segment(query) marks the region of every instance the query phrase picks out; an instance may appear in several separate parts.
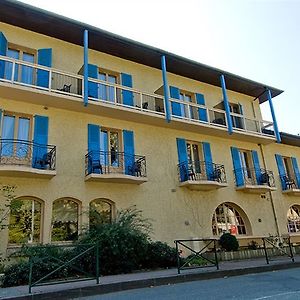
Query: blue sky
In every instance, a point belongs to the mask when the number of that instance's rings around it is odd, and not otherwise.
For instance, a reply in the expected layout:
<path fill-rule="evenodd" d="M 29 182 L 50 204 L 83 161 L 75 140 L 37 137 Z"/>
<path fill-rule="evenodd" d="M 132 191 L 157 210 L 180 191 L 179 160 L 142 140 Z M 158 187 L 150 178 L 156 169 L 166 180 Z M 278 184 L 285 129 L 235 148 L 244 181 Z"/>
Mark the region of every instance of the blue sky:
<path fill-rule="evenodd" d="M 154 0 L 150 1 L 132 0 L 125 1 L 121 0 L 106 1 L 102 0 L 67 1 L 57 0 L 24 0 L 23 2 L 84 22 L 109 31 L 180 55 L 239 75 L 284 90 L 283 94 L 275 98 L 273 102 L 275 107 L 279 130 L 295 134 L 300 133 L 300 106 L 298 102 L 298 75 L 300 68 L 300 0 L 262 0 L 258 1 L 242 0 L 184 0 Z M 263 115 L 266 120 L 271 120 L 268 103 L 262 105 Z"/>

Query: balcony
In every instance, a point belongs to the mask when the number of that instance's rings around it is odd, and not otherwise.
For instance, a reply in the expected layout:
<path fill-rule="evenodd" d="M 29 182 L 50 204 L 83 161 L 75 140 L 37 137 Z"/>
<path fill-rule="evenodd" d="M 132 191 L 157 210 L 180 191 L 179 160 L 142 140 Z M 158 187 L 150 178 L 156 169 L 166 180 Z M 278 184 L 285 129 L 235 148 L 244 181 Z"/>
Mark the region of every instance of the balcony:
<path fill-rule="evenodd" d="M 203 134 L 223 137 L 227 130 L 227 125 L 225 111 L 221 109 L 212 108 L 191 102 L 170 98 L 170 106 L 175 104 L 180 105 L 181 115 L 172 114 L 172 122 L 168 124 L 165 121 L 165 108 L 164 97 L 160 94 L 150 93 L 92 78 L 89 78 L 89 84 L 97 90 L 93 93 L 89 92 L 89 104 L 83 111 L 94 114 L 104 114 L 109 117 L 123 119 L 136 122 L 175 128 L 176 129 L 199 132 L 199 125 Z M 4 74 L 0 80 L 0 93 L 4 98 L 33 103 L 46 106 L 50 106 L 82 112 L 83 94 L 83 87 L 84 81 L 83 76 L 14 59 L 0 55 L 0 61 L 4 61 L 5 70 Z M 265 144 L 275 141 L 273 123 L 246 117 L 239 114 L 231 113 L 234 134 L 226 137 L 231 138 Z M 41 84 L 38 79 L 41 73 L 49 82 Z M 27 76 L 19 76 L 25 67 Z M 161 88 L 156 91 L 161 93 Z"/>
<path fill-rule="evenodd" d="M 192 190 L 199 190 L 206 191 L 219 189 L 227 186 L 225 169 L 223 165 L 202 161 L 190 161 L 189 163 L 185 162 L 178 164 L 178 176 L 181 187 L 186 187 Z"/>
<path fill-rule="evenodd" d="M 280 177 L 280 178 L 282 186 L 282 192 L 285 194 L 291 195 L 298 196 L 300 195 L 300 189 L 299 184 L 296 179 L 295 176 L 286 174 L 281 176 Z"/>
<path fill-rule="evenodd" d="M 92 151 L 91 151 L 85 155 L 85 181 L 96 181 L 100 182 L 121 183 L 137 184 L 138 185 L 147 182 L 146 165 L 146 161 L 145 156 L 135 155 L 130 155 L 123 152 Z"/>
<path fill-rule="evenodd" d="M 56 175 L 56 147 L 49 145 L 42 145 L 34 143 L 30 141 L 7 139 L 0 139 L 0 176 L 27 177 L 40 178 L 44 178 L 46 179 L 51 178 Z"/>
<path fill-rule="evenodd" d="M 236 190 L 245 192 L 250 193 L 255 193 L 260 194 L 276 190 L 275 185 L 274 175 L 272 171 L 261 169 L 258 170 L 253 168 L 242 168 L 234 171 L 236 182 Z"/>

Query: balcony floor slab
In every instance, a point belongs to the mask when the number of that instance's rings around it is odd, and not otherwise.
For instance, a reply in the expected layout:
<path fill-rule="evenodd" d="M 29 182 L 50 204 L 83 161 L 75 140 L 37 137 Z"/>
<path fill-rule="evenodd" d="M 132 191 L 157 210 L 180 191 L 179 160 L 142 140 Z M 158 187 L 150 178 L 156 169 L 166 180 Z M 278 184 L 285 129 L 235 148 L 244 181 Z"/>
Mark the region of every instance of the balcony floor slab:
<path fill-rule="evenodd" d="M 38 169 L 26 166 L 16 165 L 0 165 L 0 176 L 17 177 L 39 178 L 45 179 L 49 179 L 53 178 L 56 174 L 56 170 L 48 170 Z"/>
<path fill-rule="evenodd" d="M 286 194 L 296 196 L 300 196 L 300 189 L 290 188 L 292 189 L 289 189 L 281 192 L 284 194 Z"/>
<path fill-rule="evenodd" d="M 188 180 L 183 182 L 182 182 L 178 185 L 181 187 L 185 187 L 191 190 L 196 190 L 207 191 L 214 190 L 226 187 L 229 185 L 226 183 L 222 183 L 215 181 L 210 181 L 204 180 L 198 181 Z"/>
<path fill-rule="evenodd" d="M 86 182 L 99 182 L 118 183 L 135 184 L 139 185 L 144 183 L 148 181 L 147 177 L 139 177 L 123 174 L 99 174 L 93 173 L 86 176 L 85 179 Z"/>
<path fill-rule="evenodd" d="M 236 188 L 237 191 L 241 191 L 246 193 L 261 194 L 271 191 L 275 191 L 277 189 L 274 187 L 272 187 L 264 185 L 242 185 L 244 186 L 236 187 Z"/>

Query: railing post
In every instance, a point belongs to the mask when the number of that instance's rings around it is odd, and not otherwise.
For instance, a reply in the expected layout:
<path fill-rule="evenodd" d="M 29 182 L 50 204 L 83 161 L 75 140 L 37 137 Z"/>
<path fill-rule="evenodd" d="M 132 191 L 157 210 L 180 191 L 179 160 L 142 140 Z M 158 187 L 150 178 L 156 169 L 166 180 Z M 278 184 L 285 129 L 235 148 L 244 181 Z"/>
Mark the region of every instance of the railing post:
<path fill-rule="evenodd" d="M 50 69 L 49 73 L 49 77 L 48 88 L 51 93 L 52 87 L 52 69 Z"/>
<path fill-rule="evenodd" d="M 217 269 L 218 270 L 219 270 L 219 266 L 217 254 L 216 241 L 215 239 L 214 241 L 214 249 L 215 261 Z"/>
<path fill-rule="evenodd" d="M 267 264 L 269 264 L 269 261 L 266 247 L 265 238 L 262 238 L 263 242 L 265 256 Z"/>
<path fill-rule="evenodd" d="M 271 91 L 268 88 L 267 91 L 267 95 L 270 108 L 273 121 L 274 130 L 277 143 L 281 143 L 281 139 L 280 134 L 278 128 L 278 126 L 274 109 L 272 99 Z"/>
<path fill-rule="evenodd" d="M 178 247 L 178 243 L 175 239 L 176 248 L 176 252 L 177 262 L 177 269 L 179 275 L 180 273 L 180 260 Z"/>
<path fill-rule="evenodd" d="M 15 68 L 16 64 L 14 60 L 12 63 L 12 76 L 11 74 L 12 78 L 11 76 L 11 81 L 13 84 L 14 80 Z"/>
<path fill-rule="evenodd" d="M 169 107 L 169 87 L 167 79 L 166 61 L 166 59 L 164 55 L 162 55 L 161 58 L 162 75 L 163 79 L 164 95 L 165 111 L 166 121 L 169 123 L 171 120 L 170 110 Z"/>
<path fill-rule="evenodd" d="M 99 270 L 99 243 L 97 242 L 95 246 L 96 248 L 96 283 L 99 284 L 99 275 L 100 277 Z"/>
<path fill-rule="evenodd" d="M 29 268 L 30 266 L 29 273 L 29 283 L 28 281 L 29 287 L 29 294 L 33 293 L 32 292 L 32 278 L 33 264 L 32 255 L 30 255 L 29 260 Z"/>
<path fill-rule="evenodd" d="M 84 30 L 84 92 L 83 90 L 84 98 L 84 106 L 87 106 L 88 104 L 88 30 Z"/>
<path fill-rule="evenodd" d="M 223 96 L 225 112 L 226 112 L 226 118 L 227 122 L 228 132 L 230 135 L 233 133 L 232 119 L 231 120 L 230 109 L 227 94 L 226 87 L 225 78 L 223 74 L 221 74 L 220 77 L 221 84 Z"/>

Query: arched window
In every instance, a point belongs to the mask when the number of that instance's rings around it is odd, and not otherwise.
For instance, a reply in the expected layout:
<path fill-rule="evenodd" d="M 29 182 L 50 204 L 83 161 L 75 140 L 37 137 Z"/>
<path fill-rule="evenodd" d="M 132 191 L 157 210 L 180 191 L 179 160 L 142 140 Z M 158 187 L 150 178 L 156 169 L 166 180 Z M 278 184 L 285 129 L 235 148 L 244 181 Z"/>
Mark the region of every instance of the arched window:
<path fill-rule="evenodd" d="M 53 202 L 52 217 L 52 224 L 51 241 L 72 241 L 78 239 L 78 225 L 79 205 L 75 200 L 66 198 L 67 199 L 58 199 Z"/>
<path fill-rule="evenodd" d="M 300 206 L 298 205 L 293 205 L 293 206 L 289 208 L 287 215 L 288 227 L 288 232 L 292 233 L 299 232 L 300 230 Z"/>
<path fill-rule="evenodd" d="M 21 198 L 12 200 L 10 208 L 9 229 L 9 243 L 14 244 L 32 243 L 34 242 L 38 243 L 41 239 L 41 228 L 42 206 L 41 202 L 33 198 Z"/>
<path fill-rule="evenodd" d="M 96 199 L 90 202 L 89 218 L 90 222 L 90 228 L 91 228 L 96 225 L 107 223 L 111 223 L 112 219 L 112 212 L 113 210 L 112 203 L 105 199 Z"/>
<path fill-rule="evenodd" d="M 213 235 L 221 235 L 225 232 L 228 232 L 235 235 L 246 235 L 247 233 L 245 223 L 241 215 L 237 209 L 230 204 L 228 203 L 223 203 L 217 207 L 213 215 L 212 222 L 212 227 Z"/>

